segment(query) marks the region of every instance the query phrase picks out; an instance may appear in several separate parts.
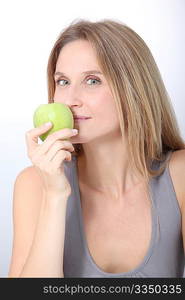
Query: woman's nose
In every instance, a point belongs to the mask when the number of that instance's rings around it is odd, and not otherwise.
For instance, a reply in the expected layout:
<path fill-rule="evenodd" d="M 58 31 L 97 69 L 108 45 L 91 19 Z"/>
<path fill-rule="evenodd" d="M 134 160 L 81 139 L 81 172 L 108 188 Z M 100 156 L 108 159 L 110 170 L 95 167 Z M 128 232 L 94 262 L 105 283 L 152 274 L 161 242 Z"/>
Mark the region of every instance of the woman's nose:
<path fill-rule="evenodd" d="M 68 90 L 64 93 L 60 95 L 58 93 L 58 96 L 56 98 L 56 102 L 60 102 L 64 103 L 69 106 L 80 105 L 83 101 L 83 96 L 82 92 L 81 92 L 79 87 L 74 87 L 74 86 L 72 87 L 68 87 Z"/>

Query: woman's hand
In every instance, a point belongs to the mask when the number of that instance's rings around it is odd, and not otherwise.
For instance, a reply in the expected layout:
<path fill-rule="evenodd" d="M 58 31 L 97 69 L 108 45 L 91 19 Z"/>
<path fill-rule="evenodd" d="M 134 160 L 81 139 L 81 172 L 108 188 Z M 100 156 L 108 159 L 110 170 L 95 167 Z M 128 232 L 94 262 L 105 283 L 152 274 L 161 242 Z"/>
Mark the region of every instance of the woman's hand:
<path fill-rule="evenodd" d="M 49 130 L 52 126 L 52 122 L 49 126 L 45 125 L 45 124 L 37 128 L 32 129 L 26 132 L 26 138 L 27 150 L 28 156 L 33 164 L 39 172 L 40 175 L 43 181 L 44 189 L 47 193 L 53 193 L 55 194 L 63 192 L 71 194 L 71 188 L 69 183 L 65 175 L 64 170 L 64 166 L 63 164 L 64 160 L 69 161 L 71 160 L 71 152 L 75 151 L 72 144 L 69 140 L 69 138 L 75 135 L 71 129 L 66 128 L 55 132 L 49 135 L 42 144 L 38 144 L 38 137 Z"/>

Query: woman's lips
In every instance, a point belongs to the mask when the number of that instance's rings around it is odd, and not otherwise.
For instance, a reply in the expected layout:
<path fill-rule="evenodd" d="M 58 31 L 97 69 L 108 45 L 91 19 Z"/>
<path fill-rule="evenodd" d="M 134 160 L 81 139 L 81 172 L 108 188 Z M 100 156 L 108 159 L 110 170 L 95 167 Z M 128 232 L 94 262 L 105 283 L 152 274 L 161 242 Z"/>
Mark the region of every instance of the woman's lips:
<path fill-rule="evenodd" d="M 90 117 L 77 117 L 79 118 L 74 118 L 75 121 L 82 121 L 90 119 Z"/>

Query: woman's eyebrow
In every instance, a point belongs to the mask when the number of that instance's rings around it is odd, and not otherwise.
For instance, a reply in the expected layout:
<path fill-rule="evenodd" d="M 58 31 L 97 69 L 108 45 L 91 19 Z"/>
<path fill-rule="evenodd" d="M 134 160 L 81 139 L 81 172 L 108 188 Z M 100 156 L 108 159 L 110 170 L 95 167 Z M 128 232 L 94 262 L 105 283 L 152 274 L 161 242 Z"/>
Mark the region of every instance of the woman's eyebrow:
<path fill-rule="evenodd" d="M 91 70 L 87 71 L 81 73 L 85 75 L 92 74 L 101 74 L 102 76 L 102 73 L 100 71 L 96 70 Z M 61 76 L 67 76 L 63 73 L 58 71 L 56 72 L 55 72 L 54 76 L 60 75 Z"/>

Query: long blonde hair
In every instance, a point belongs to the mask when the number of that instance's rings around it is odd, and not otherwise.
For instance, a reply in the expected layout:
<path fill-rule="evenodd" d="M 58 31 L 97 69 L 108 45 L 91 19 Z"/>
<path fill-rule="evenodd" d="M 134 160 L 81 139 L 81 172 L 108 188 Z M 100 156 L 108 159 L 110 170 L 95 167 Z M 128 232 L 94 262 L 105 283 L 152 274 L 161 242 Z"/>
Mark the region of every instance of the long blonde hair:
<path fill-rule="evenodd" d="M 166 166 L 165 158 L 168 151 L 175 150 L 185 149 L 185 143 L 182 139 L 173 108 L 159 71 L 151 52 L 142 38 L 134 31 L 126 25 L 120 22 L 107 19 L 97 22 L 92 22 L 84 19 L 73 22 L 61 32 L 52 49 L 49 57 L 47 69 L 48 83 L 48 102 L 52 103 L 55 89 L 54 75 L 57 59 L 62 48 L 68 43 L 80 39 L 89 41 L 94 49 L 96 54 L 99 65 L 110 87 L 116 106 L 118 114 L 122 136 L 126 136 L 128 141 L 128 148 L 131 158 L 131 164 L 142 176 L 148 180 L 152 176 L 156 176 L 161 174 Z M 151 168 L 151 163 L 155 160 L 163 163 L 159 169 L 155 170 Z M 82 145 L 76 143 L 75 148 L 75 154 L 78 155 L 83 151 Z"/>

